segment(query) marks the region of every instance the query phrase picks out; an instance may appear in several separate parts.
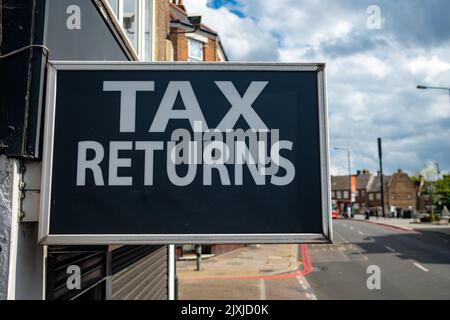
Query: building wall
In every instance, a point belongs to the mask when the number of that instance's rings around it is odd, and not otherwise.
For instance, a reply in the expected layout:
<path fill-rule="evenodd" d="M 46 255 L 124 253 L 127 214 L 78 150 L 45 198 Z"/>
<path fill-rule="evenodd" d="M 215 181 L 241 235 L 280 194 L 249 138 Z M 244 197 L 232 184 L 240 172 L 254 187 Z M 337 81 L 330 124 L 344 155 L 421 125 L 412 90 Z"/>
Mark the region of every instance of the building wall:
<path fill-rule="evenodd" d="M 205 61 L 219 61 L 218 55 L 217 48 L 218 45 L 216 40 L 210 38 L 208 39 L 208 43 L 209 44 L 205 45 L 204 54 Z"/>
<path fill-rule="evenodd" d="M 390 207 L 395 207 L 404 211 L 412 209 L 414 210 L 416 206 L 417 199 L 415 186 L 407 174 L 401 172 L 394 174 L 389 183 L 388 188 L 388 203 Z"/>
<path fill-rule="evenodd" d="M 188 38 L 185 34 L 181 34 L 178 32 L 183 32 L 186 30 L 179 28 L 171 28 L 170 39 L 173 45 L 174 53 L 174 61 L 188 61 Z M 204 57 L 204 61 L 209 62 L 215 62 L 220 60 L 218 52 L 219 46 L 217 39 L 208 37 L 208 42 L 204 44 L 204 49 L 203 53 Z"/>
<path fill-rule="evenodd" d="M 171 28 L 170 39 L 173 45 L 174 55 L 174 61 L 187 61 L 188 59 L 188 43 L 187 39 L 185 35 L 178 32 L 184 32 L 184 29 L 178 28 Z"/>
<path fill-rule="evenodd" d="M 169 2 L 166 0 L 155 0 L 155 10 L 156 14 L 155 21 L 156 28 L 155 37 L 156 37 L 155 42 L 155 61 L 169 61 L 173 60 L 172 54 L 171 50 L 167 48 L 168 42 L 168 36 L 170 29 L 170 25 Z"/>
<path fill-rule="evenodd" d="M 7 159 L 6 156 L 0 155 L 0 300 L 4 300 L 7 299 L 8 293 L 8 284 L 10 260 L 10 253 L 11 233 L 13 210 L 13 201 L 12 197 L 13 195 L 12 188 L 13 190 L 14 160 Z"/>

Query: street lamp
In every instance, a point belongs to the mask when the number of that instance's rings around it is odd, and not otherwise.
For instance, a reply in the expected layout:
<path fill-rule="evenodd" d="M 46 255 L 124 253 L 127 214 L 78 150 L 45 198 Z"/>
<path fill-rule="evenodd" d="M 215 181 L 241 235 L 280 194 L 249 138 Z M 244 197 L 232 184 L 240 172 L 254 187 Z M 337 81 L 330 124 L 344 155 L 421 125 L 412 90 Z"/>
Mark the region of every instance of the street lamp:
<path fill-rule="evenodd" d="M 341 151 L 345 151 L 347 152 L 348 166 L 349 185 L 349 189 L 350 205 L 352 202 L 352 193 L 351 182 L 352 178 L 351 163 L 351 150 L 348 148 L 339 147 L 335 147 L 334 150 Z"/>
<path fill-rule="evenodd" d="M 449 99 L 450 97 L 450 88 L 446 87 L 435 87 L 429 86 L 419 85 L 418 84 L 417 89 L 424 90 L 443 90 L 448 91 L 449 95 Z"/>
<path fill-rule="evenodd" d="M 436 162 L 434 163 L 437 170 L 437 180 L 441 179 L 440 178 L 440 174 L 441 174 L 440 170 L 440 166 L 439 163 Z"/>

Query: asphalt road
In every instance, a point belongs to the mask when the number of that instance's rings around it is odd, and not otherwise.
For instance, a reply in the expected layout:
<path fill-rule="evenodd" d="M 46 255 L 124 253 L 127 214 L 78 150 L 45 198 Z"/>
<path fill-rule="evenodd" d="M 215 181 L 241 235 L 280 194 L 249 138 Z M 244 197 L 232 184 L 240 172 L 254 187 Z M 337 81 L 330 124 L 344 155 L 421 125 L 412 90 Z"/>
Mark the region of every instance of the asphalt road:
<path fill-rule="evenodd" d="M 400 230 L 353 220 L 339 220 L 334 222 L 335 243 L 331 245 L 309 245 L 309 256 L 312 266 L 312 271 L 306 278 L 318 299 L 450 299 L 450 233 L 436 230 L 431 230 L 414 232 Z M 370 290 L 367 286 L 367 280 L 370 275 L 366 272 L 369 266 L 379 266 L 381 273 L 381 289 Z"/>

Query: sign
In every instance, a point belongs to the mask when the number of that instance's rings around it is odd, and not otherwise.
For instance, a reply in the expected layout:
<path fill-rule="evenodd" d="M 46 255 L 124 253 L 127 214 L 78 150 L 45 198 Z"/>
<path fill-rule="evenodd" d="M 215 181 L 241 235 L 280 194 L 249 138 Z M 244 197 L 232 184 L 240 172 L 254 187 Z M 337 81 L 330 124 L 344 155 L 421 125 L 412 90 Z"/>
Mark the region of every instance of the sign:
<path fill-rule="evenodd" d="M 219 64 L 73 63 L 52 64 L 48 77 L 40 233 L 41 244 L 117 244 L 252 243 L 324 243 L 331 241 L 329 174 L 324 64 Z"/>
<path fill-rule="evenodd" d="M 357 184 L 357 177 L 355 176 L 350 176 L 350 185 L 351 203 L 352 203 L 356 202 Z"/>

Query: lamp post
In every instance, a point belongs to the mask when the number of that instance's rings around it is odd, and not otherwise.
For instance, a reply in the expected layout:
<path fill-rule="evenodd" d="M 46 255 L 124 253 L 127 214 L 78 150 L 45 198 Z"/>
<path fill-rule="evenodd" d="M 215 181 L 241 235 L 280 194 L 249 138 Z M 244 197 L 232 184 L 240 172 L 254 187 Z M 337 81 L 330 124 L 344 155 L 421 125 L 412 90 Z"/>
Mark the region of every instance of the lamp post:
<path fill-rule="evenodd" d="M 349 185 L 349 194 L 350 200 L 349 198 L 350 205 L 350 207 L 352 203 L 352 199 L 351 182 L 351 176 L 352 178 L 351 169 L 351 150 L 348 148 L 339 147 L 335 147 L 334 150 L 341 151 L 346 151 L 347 153 L 348 167 Z"/>
<path fill-rule="evenodd" d="M 419 85 L 418 84 L 417 89 L 422 90 L 443 90 L 448 92 L 449 94 L 449 100 L 450 98 L 450 88 L 448 87 L 439 87 L 429 86 Z"/>

